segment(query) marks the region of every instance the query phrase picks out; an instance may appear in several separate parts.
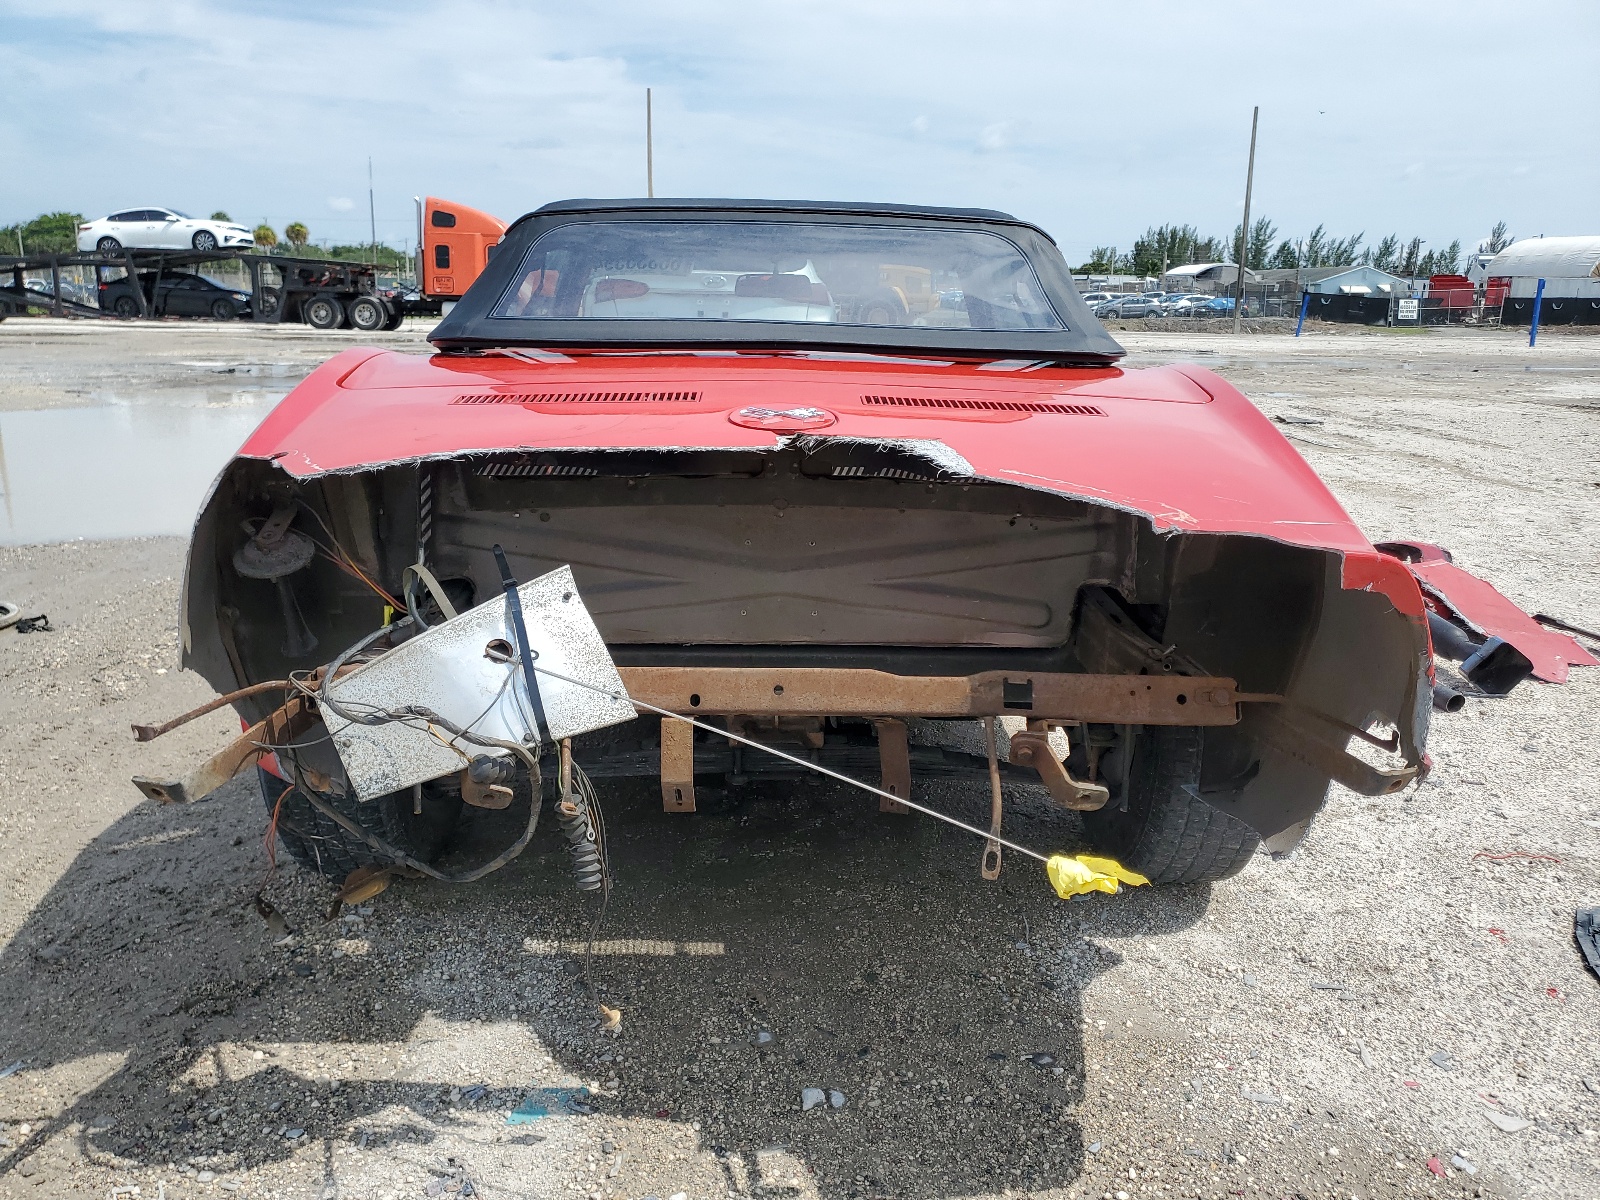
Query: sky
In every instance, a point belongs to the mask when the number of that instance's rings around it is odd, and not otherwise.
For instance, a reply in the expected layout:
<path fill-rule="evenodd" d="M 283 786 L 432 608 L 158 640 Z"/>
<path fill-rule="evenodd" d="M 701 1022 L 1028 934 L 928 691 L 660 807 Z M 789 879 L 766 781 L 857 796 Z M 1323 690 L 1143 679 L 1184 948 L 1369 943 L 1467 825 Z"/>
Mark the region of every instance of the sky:
<path fill-rule="evenodd" d="M 1431 248 L 1459 238 L 1469 249 L 1503 218 L 1514 235 L 1600 233 L 1600 5 L 1589 0 L 1273 3 L 814 0 L 553 3 L 144 0 L 0 0 L 0 225 L 61 209 L 96 217 L 122 207 L 159 204 L 203 215 L 220 208 L 246 224 L 304 222 L 317 242 L 365 242 L 371 156 L 378 239 L 407 247 L 415 236 L 413 195 L 436 194 L 512 219 L 551 200 L 645 193 L 645 87 L 653 88 L 656 195 L 891 201 L 1003 209 L 1043 226 L 1076 264 L 1097 244 L 1129 248 L 1148 225 L 1177 221 L 1226 237 L 1241 218 L 1253 105 L 1261 108 L 1252 209 L 1293 239 L 1322 222 L 1335 234 L 1422 236 Z"/>

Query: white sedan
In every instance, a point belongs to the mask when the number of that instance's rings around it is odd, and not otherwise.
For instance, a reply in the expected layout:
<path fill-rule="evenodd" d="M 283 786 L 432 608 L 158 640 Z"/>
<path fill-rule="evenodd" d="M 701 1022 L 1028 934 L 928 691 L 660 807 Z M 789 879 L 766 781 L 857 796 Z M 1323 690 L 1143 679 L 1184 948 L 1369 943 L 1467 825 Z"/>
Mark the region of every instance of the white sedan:
<path fill-rule="evenodd" d="M 162 208 L 141 208 L 122 211 L 79 225 L 77 243 L 80 252 L 96 251 L 108 255 L 119 253 L 123 248 L 144 249 L 185 249 L 205 252 L 228 247 L 248 247 L 254 245 L 252 232 L 243 226 L 223 221 L 194 219 L 176 210 Z"/>

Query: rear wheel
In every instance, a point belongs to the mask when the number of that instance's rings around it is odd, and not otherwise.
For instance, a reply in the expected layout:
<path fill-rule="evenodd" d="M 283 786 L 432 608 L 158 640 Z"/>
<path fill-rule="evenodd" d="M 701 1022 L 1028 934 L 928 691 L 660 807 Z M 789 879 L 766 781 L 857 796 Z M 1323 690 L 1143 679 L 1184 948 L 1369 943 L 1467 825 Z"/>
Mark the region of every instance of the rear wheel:
<path fill-rule="evenodd" d="M 136 298 L 131 295 L 124 294 L 116 297 L 112 306 L 112 310 L 116 316 L 124 318 L 131 318 L 139 316 L 139 307 Z"/>
<path fill-rule="evenodd" d="M 348 322 L 351 327 L 362 332 L 372 332 L 383 328 L 388 319 L 388 313 L 382 301 L 376 297 L 364 295 L 352 299 L 345 305 Z"/>
<path fill-rule="evenodd" d="M 1147 727 L 1135 743 L 1127 806 L 1109 804 L 1102 810 L 1083 814 L 1086 834 L 1094 851 L 1106 854 L 1157 884 L 1210 882 L 1227 878 L 1240 872 L 1259 847 L 1260 839 L 1253 829 L 1199 798 L 1203 730 L 1189 727 Z"/>
<path fill-rule="evenodd" d="M 896 326 L 904 323 L 906 315 L 904 308 L 896 295 L 892 292 L 884 291 L 868 297 L 863 303 L 861 308 L 860 323 L 871 325 L 889 325 Z"/>
<path fill-rule="evenodd" d="M 96 244 L 97 251 L 104 256 L 112 256 L 118 254 L 122 251 L 122 244 L 117 238 L 108 235 L 100 238 Z"/>
<path fill-rule="evenodd" d="M 315 328 L 323 330 L 330 330 L 340 326 L 344 319 L 344 310 L 336 298 L 329 296 L 315 295 L 302 302 L 302 314 L 305 322 Z"/>
<path fill-rule="evenodd" d="M 312 805 L 300 791 L 278 777 L 258 768 L 264 803 L 270 816 L 276 809 L 278 838 L 298 864 L 332 879 L 342 880 L 358 867 L 390 865 L 392 861 Z M 462 807 L 459 796 L 434 794 L 425 784 L 421 815 L 414 812 L 411 793 L 394 793 L 363 804 L 346 795 L 318 795 L 319 799 L 387 844 L 423 862 L 432 862 L 441 854 L 455 828 Z"/>

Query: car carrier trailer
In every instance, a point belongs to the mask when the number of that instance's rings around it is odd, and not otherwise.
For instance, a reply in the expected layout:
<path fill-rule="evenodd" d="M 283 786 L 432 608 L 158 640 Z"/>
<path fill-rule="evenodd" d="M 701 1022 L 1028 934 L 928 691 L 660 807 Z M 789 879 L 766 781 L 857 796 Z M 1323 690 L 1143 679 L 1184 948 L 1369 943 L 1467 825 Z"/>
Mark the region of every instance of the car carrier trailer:
<path fill-rule="evenodd" d="M 108 256 L 97 251 L 0 257 L 0 318 L 42 309 L 52 316 L 146 318 L 156 316 L 152 303 L 161 278 L 168 273 L 194 273 L 194 268 L 218 262 L 240 262 L 250 276 L 250 319 L 257 323 L 302 322 L 318 329 L 352 328 L 365 332 L 398 328 L 405 314 L 400 304 L 383 295 L 377 286 L 377 267 L 371 264 L 318 258 L 271 255 L 252 250 L 218 249 L 207 251 L 157 250 L 124 248 Z M 94 302 L 116 278 L 109 274 L 118 269 L 140 284 L 126 289 L 130 303 L 118 311 L 105 311 Z M 95 289 L 92 297 L 73 297 L 63 275 L 65 268 L 91 268 Z M 49 280 L 31 285 L 26 275 L 48 271 Z"/>
<path fill-rule="evenodd" d="M 251 278 L 250 319 L 258 323 L 302 322 L 319 329 L 352 328 L 365 332 L 397 328 L 406 315 L 437 316 L 448 311 L 486 267 L 506 230 L 506 223 L 488 213 L 438 197 L 416 197 L 419 253 L 416 292 L 378 289 L 375 265 L 320 258 L 266 254 L 246 247 L 206 251 L 121 248 L 109 254 L 96 251 L 0 257 L 0 319 L 44 308 L 52 316 L 147 318 L 155 316 L 150 302 L 162 274 L 214 262 L 240 261 Z M 132 287 L 133 311 L 107 312 L 87 301 L 104 293 L 109 271 L 120 268 L 130 280 L 155 273 L 148 297 L 143 287 Z M 64 287 L 63 268 L 92 267 L 95 285 L 92 297 L 73 298 Z M 50 272 L 48 287 L 28 284 L 27 273 Z"/>

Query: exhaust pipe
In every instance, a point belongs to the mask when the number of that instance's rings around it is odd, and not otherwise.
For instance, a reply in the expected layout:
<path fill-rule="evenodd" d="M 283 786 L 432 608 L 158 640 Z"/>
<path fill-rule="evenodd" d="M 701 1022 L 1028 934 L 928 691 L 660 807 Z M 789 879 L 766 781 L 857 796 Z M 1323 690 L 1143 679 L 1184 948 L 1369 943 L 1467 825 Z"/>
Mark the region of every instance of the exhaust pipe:
<path fill-rule="evenodd" d="M 1462 674 L 1475 686 L 1488 695 L 1503 696 L 1532 674 L 1532 663 L 1512 645 L 1497 637 L 1491 637 L 1479 642 L 1457 625 L 1430 610 L 1427 617 L 1435 656 L 1459 662 Z"/>
<path fill-rule="evenodd" d="M 1464 707 L 1466 698 L 1463 694 L 1443 684 L 1435 684 L 1433 688 L 1433 706 L 1436 711 L 1451 713 L 1458 712 Z"/>

